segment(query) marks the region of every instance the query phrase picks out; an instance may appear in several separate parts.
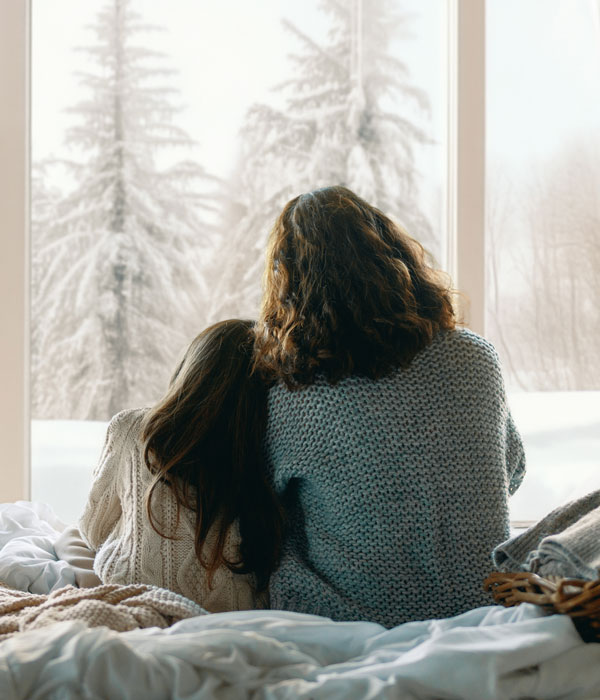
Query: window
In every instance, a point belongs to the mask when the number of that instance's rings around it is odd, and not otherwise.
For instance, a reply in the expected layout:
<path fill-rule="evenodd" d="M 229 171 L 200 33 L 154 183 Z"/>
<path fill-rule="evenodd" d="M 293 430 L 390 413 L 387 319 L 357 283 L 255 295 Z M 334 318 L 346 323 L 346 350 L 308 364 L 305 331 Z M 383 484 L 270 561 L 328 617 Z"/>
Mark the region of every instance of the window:
<path fill-rule="evenodd" d="M 525 440 L 529 475 L 512 502 L 514 520 L 537 520 L 556 506 L 600 487 L 600 357 L 596 349 L 600 333 L 600 172 L 600 98 L 597 87 L 600 81 L 600 2 L 551 0 L 524 3 L 516 0 L 487 0 L 487 188 L 486 195 L 487 281 L 486 329 L 503 358 L 514 418 Z"/>
<path fill-rule="evenodd" d="M 32 497 L 49 501 L 64 519 L 74 519 L 80 511 L 108 418 L 123 408 L 154 403 L 163 392 L 177 355 L 203 326 L 222 317 L 255 317 L 258 307 L 264 245 L 270 225 L 281 208 L 294 195 L 331 182 L 345 184 L 399 219 L 445 265 L 447 244 L 445 230 L 446 123 L 444 3 L 401 0 L 396 2 L 267 0 L 257 5 L 240 0 L 209 5 L 188 1 L 168 6 L 141 0 L 56 0 L 51 4 L 32 1 L 32 396 Z M 70 16 L 70 33 L 60 31 L 60 17 Z M 70 482 L 68 495 L 57 473 Z"/>
<path fill-rule="evenodd" d="M 405 15 L 401 32 L 382 47 L 409 67 L 404 86 L 424 90 L 427 100 L 381 100 L 377 108 L 403 117 L 414 130 L 412 173 L 403 183 L 412 194 L 409 210 L 393 212 L 423 239 L 471 299 L 470 327 L 491 337 L 504 361 L 513 412 L 525 440 L 529 464 L 528 479 L 513 501 L 513 519 L 534 520 L 560 501 L 597 486 L 599 405 L 597 361 L 587 334 L 598 333 L 593 282 L 598 278 L 597 134 L 598 16 L 595 1 L 532 0 L 524 5 L 513 0 L 488 0 L 485 34 L 481 0 L 451 0 L 425 4 L 412 0 L 397 0 Z M 155 334 L 165 342 L 151 353 L 152 370 L 130 382 L 115 381 L 114 368 L 105 375 L 97 353 L 89 357 L 100 379 L 90 392 L 53 371 L 61 352 L 71 356 L 85 345 L 85 335 L 99 338 L 103 320 L 96 312 L 86 317 L 97 326 L 82 328 L 72 324 L 36 325 L 36 313 L 88 302 L 62 279 L 86 266 L 92 274 L 97 267 L 80 252 L 86 238 L 76 222 L 88 203 L 94 216 L 101 264 L 110 264 L 114 279 L 137 252 L 127 235 L 111 246 L 106 203 L 83 191 L 84 176 L 61 161 L 88 163 L 94 150 L 86 148 L 111 126 L 105 122 L 85 122 L 86 107 L 93 106 L 93 89 L 78 88 L 71 69 L 106 78 L 111 66 L 71 47 L 95 42 L 93 31 L 84 29 L 105 3 L 32 0 L 33 29 L 32 52 L 32 297 L 32 497 L 53 501 L 64 519 L 75 517 L 100 448 L 107 416 L 124 406 L 152 402 L 166 380 L 175 354 L 203 324 L 223 314 L 252 314 L 262 241 L 246 235 L 240 287 L 229 282 L 218 256 L 239 248 L 239 241 L 223 235 L 223 230 L 264 231 L 254 217 L 270 215 L 305 181 L 286 176 L 278 193 L 266 167 L 260 178 L 249 175 L 270 118 L 274 135 L 290 115 L 290 53 L 310 62 L 311 43 L 326 44 L 331 17 L 312 3 L 267 0 L 252 8 L 240 2 L 234 28 L 229 21 L 230 6 L 214 5 L 206 16 L 200 4 L 181 0 L 176 6 L 139 0 L 129 3 L 147 21 L 167 31 L 137 33 L 142 46 L 161 49 L 167 57 L 141 55 L 142 69 L 149 69 L 146 98 L 165 81 L 181 94 L 163 94 L 162 122 L 177 128 L 161 130 L 149 115 L 144 124 L 164 146 L 137 161 L 150 192 L 160 191 L 160 202 L 139 196 L 143 234 L 174 243 L 169 255 L 179 256 L 192 239 L 196 253 L 185 257 L 176 280 L 158 245 L 138 269 L 163 269 L 163 285 L 156 288 L 141 275 L 130 289 L 152 291 L 135 309 L 164 296 L 190 323 L 160 316 Z M 24 421 L 27 347 L 25 336 L 27 275 L 22 231 L 26 226 L 25 179 L 17 175 L 27 161 L 25 105 L 27 93 L 27 2 L 8 0 L 0 8 L 1 47 L 8 57 L 0 63 L 0 86 L 7 94 L 2 115 L 2 191 L 12 193 L 3 204 L 2 319 L 8 340 L 0 349 L 3 366 L 12 368 L 6 383 L 6 418 L 0 421 L 5 454 L 2 500 L 28 496 L 26 479 L 9 465 L 25 463 L 28 422 Z M 291 117 L 305 128 L 302 154 L 288 142 L 270 143 L 268 166 L 284 163 L 282 172 L 308 171 L 311 187 L 335 161 L 325 143 L 316 148 L 309 138 L 307 101 L 292 108 Z M 358 55 L 368 49 L 367 37 L 353 33 L 367 2 L 355 1 L 346 20 L 351 55 L 345 81 L 347 97 L 360 81 Z M 54 327 L 63 325 L 69 342 L 58 344 L 54 361 L 43 350 Z M 483 238 L 483 118 L 487 120 L 486 226 Z M 543 312 L 545 299 L 558 299 L 560 328 Z M 149 349 L 130 342 L 127 350 L 138 365 Z M 65 479 L 73 486 L 72 507 L 59 503 Z M 40 283 L 51 266 L 61 294 Z M 557 285 L 533 296 L 530 287 L 535 281 Z M 74 247 L 60 245 L 60 228 L 45 225 L 58 221 Z M 75 403 L 65 409 L 68 383 L 76 385 Z M 62 140 L 69 126 L 77 130 L 67 153 Z M 163 189 L 160 173 L 171 168 L 170 189 Z M 365 148 L 350 149 L 355 164 L 365 157 Z M 150 73 L 168 65 L 178 68 L 175 75 Z M 109 384 L 131 392 L 126 395 L 107 395 Z M 73 29 L 66 35 L 60 21 L 68 15 Z M 108 333 L 103 342 L 115 352 L 121 352 Z M 36 384 L 44 372 L 49 382 L 47 391 Z M 145 119 L 139 94 L 135 119 Z M 166 222 L 161 230 L 148 227 L 148 220 Z M 269 204 L 253 212 L 249 207 L 256 200 Z M 565 95 L 560 108 L 548 98 Z M 145 312 L 132 320 L 132 328 L 144 321 Z M 189 105 L 180 113 L 169 111 L 181 103 Z M 555 276 L 557 259 L 568 261 Z M 367 178 L 350 186 L 369 188 Z M 193 149 L 179 129 L 198 143 Z M 359 112 L 346 110 L 348 124 Z M 564 302 L 582 312 L 568 314 Z M 283 30 L 281 17 L 296 28 Z M 487 115 L 482 111 L 487 81 Z"/>

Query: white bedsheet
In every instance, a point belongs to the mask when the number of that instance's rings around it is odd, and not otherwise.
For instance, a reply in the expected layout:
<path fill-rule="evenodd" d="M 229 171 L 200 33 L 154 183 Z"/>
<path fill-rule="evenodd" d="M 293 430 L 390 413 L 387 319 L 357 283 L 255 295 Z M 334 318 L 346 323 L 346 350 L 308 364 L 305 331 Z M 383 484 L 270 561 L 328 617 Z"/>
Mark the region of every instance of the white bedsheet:
<path fill-rule="evenodd" d="M 53 544 L 66 526 L 54 513 L 50 506 L 37 502 L 18 501 L 14 503 L 0 504 L 0 580 L 15 588 L 41 594 L 46 593 L 69 584 L 75 585 L 75 575 L 73 569 L 65 562 L 57 560 Z"/>
<path fill-rule="evenodd" d="M 567 616 L 543 616 L 537 606 L 523 605 L 517 608 L 484 607 L 447 620 L 409 623 L 387 631 L 374 623 L 334 622 L 321 617 L 275 611 L 253 611 L 215 614 L 185 620 L 166 630 L 139 630 L 119 634 L 104 628 L 86 628 L 82 623 L 62 622 L 41 630 L 23 633 L 0 644 L 0 697 L 4 700 L 51 698 L 113 698 L 189 700 L 193 698 L 238 699 L 319 698 L 353 700 L 376 698 L 466 698 L 476 700 L 526 698 L 574 700 L 600 698 L 600 644 L 583 644 Z M 0 506 L 0 535 L 6 543 L 4 506 Z M 0 553 L 1 566 L 5 544 Z M 21 566 L 13 557 L 13 566 Z"/>

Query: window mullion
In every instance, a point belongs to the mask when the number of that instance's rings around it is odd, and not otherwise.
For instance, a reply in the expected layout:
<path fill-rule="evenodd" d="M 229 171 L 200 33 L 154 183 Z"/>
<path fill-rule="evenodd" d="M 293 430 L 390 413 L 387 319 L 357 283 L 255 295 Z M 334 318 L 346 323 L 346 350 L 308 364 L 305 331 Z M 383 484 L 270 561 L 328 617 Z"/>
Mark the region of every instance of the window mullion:
<path fill-rule="evenodd" d="M 448 197 L 447 203 L 448 221 L 448 268 L 456 286 L 465 295 L 460 301 L 460 313 L 469 327 L 480 334 L 484 333 L 485 287 L 485 29 L 485 0 L 448 0 L 448 55 Z"/>

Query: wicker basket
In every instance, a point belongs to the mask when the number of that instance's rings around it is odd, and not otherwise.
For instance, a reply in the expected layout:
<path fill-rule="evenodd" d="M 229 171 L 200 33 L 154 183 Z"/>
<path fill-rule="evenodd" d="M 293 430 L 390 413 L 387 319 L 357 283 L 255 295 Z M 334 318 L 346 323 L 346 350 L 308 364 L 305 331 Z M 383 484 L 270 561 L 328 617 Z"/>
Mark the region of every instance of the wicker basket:
<path fill-rule="evenodd" d="M 600 580 L 592 581 L 554 577 L 545 578 L 529 572 L 507 573 L 493 572 L 484 582 L 484 588 L 491 591 L 496 602 L 508 607 L 525 602 L 536 604 L 551 613 L 565 614 L 571 617 L 580 634 L 585 641 L 596 642 L 600 641 Z"/>

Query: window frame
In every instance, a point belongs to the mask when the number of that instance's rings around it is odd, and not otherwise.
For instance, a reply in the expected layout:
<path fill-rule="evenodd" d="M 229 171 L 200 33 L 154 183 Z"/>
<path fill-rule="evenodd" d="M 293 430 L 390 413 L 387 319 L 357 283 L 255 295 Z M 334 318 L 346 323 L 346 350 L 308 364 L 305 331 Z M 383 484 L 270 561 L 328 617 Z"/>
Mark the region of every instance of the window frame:
<path fill-rule="evenodd" d="M 447 155 L 446 200 L 448 253 L 447 268 L 455 286 L 461 293 L 458 303 L 461 318 L 470 329 L 481 335 L 485 335 L 485 134 L 486 101 L 485 72 L 485 0 L 447 0 L 448 59 L 447 84 Z"/>
<path fill-rule="evenodd" d="M 0 443 L 2 447 L 2 464 L 0 468 L 0 502 L 28 499 L 30 491 L 29 335 L 29 207 L 30 140 L 29 134 L 30 92 L 30 0 L 4 0 L 0 6 L 0 103 L 3 107 L 0 112 L 0 237 L 2 248 L 0 259 L 0 325 L 3 337 L 0 347 L 0 364 L 2 368 L 3 400 L 0 404 Z"/>
<path fill-rule="evenodd" d="M 3 368 L 4 400 L 0 406 L 0 443 L 3 447 L 3 459 L 0 468 L 0 503 L 30 498 L 29 299 L 29 246 L 30 110 L 31 0 L 4 0 L 0 5 L 0 103 L 5 107 L 0 113 L 0 190 L 3 194 L 0 224 L 2 251 L 0 258 L 0 320 L 3 336 L 0 352 L 0 363 Z M 447 95 L 448 115 L 446 201 L 448 244 L 447 267 L 457 288 L 461 290 L 460 312 L 465 323 L 477 333 L 484 335 L 485 287 L 484 283 L 485 239 L 484 209 L 485 181 L 485 0 L 447 0 Z"/>

